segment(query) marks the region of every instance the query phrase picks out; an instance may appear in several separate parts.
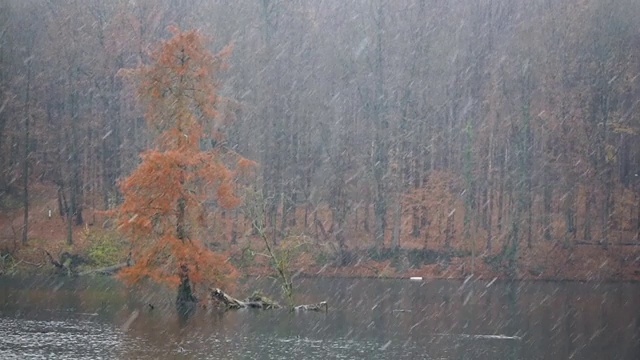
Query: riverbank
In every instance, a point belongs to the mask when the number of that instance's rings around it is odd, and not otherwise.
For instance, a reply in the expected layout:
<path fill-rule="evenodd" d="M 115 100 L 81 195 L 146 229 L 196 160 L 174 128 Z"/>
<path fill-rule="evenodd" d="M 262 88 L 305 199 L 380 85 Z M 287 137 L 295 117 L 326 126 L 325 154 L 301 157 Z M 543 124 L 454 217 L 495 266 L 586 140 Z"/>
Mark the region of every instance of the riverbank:
<path fill-rule="evenodd" d="M 515 276 L 510 276 L 506 262 L 498 262 L 497 258 L 478 257 L 474 259 L 464 255 L 451 256 L 444 252 L 410 250 L 404 249 L 394 250 L 386 249 L 382 259 L 371 259 L 371 250 L 363 250 L 350 253 L 353 259 L 348 265 L 338 266 L 329 259 L 331 254 L 305 254 L 293 260 L 289 268 L 292 276 L 313 277 L 373 278 L 405 278 L 418 277 L 426 280 L 441 279 L 465 279 L 469 277 L 488 281 L 513 279 L 531 281 L 586 281 L 609 282 L 640 282 L 640 254 L 619 248 L 611 247 L 605 252 L 585 247 L 569 248 L 554 247 L 548 256 L 539 256 L 531 251 L 523 251 Z M 53 254 L 56 261 L 64 253 L 72 254 L 88 261 L 96 257 L 91 251 L 91 243 L 84 239 L 71 247 L 61 242 L 34 242 L 24 247 L 20 247 L 12 254 L 4 252 L 0 264 L 0 274 L 32 275 L 36 274 L 47 275 L 58 271 L 47 258 L 44 249 Z M 250 276 L 273 276 L 273 271 L 266 257 L 255 256 L 250 264 L 238 262 L 242 250 L 236 247 L 231 251 L 233 261 L 243 274 Z M 90 273 L 97 268 L 105 267 L 107 263 L 96 264 L 89 262 L 78 266 L 78 273 Z M 424 260 L 417 258 L 416 254 L 428 254 L 435 257 Z M 107 257 L 112 256 L 114 264 L 121 260 L 118 256 L 103 254 Z M 319 258 L 328 259 L 320 263 Z"/>
<path fill-rule="evenodd" d="M 507 255 L 502 255 L 499 248 L 488 254 L 477 249 L 477 256 L 472 256 L 467 245 L 454 243 L 448 251 L 435 242 L 426 247 L 405 240 L 395 251 L 389 243 L 380 251 L 373 248 L 373 244 L 361 239 L 348 243 L 348 249 L 343 255 L 343 266 L 338 266 L 336 248 L 331 242 L 307 239 L 290 260 L 289 268 L 292 274 L 314 277 L 343 277 L 398 278 L 421 277 L 425 279 L 464 279 L 472 275 L 476 278 L 489 280 L 500 279 L 571 281 L 616 281 L 635 282 L 640 281 L 640 243 L 619 245 L 611 244 L 606 248 L 599 244 L 576 243 L 570 246 L 561 241 L 536 241 L 531 249 L 522 243 L 515 263 L 515 272 L 510 271 Z M 32 193 L 33 202 L 29 225 L 29 238 L 26 245 L 21 243 L 22 213 L 20 208 L 6 209 L 0 212 L 0 273 L 15 273 L 19 274 L 50 273 L 56 271 L 46 253 L 50 253 L 55 260 L 60 260 L 65 252 L 87 262 L 77 264 L 82 272 L 124 262 L 127 256 L 127 244 L 110 225 L 109 221 L 99 211 L 85 210 L 85 225 L 72 227 L 72 244 L 68 243 L 68 228 L 64 218 L 55 212 L 56 206 L 55 197 L 51 197 L 51 188 L 34 186 Z M 262 276 L 272 274 L 272 269 L 260 240 L 245 236 L 223 249 L 243 274 Z M 211 244 L 217 252 L 221 244 Z"/>
<path fill-rule="evenodd" d="M 416 277 L 427 279 L 464 279 L 472 275 L 477 279 L 491 280 L 498 279 L 561 281 L 640 282 L 640 248 L 610 246 L 607 250 L 592 246 L 576 246 L 569 248 L 550 244 L 547 249 L 524 249 L 518 259 L 514 276 L 510 274 L 507 261 L 497 256 L 482 256 L 473 257 L 467 254 L 443 251 L 416 249 L 383 249 L 381 256 L 372 256 L 374 249 L 353 250 L 349 252 L 350 261 L 342 266 L 335 265 L 335 254 L 322 252 L 316 249 L 292 259 L 289 268 L 293 275 L 309 277 L 407 278 Z M 69 246 L 63 239 L 55 240 L 34 239 L 25 246 L 17 244 L 16 248 L 2 248 L 0 263 L 0 274 L 50 274 L 57 270 L 45 253 L 51 253 L 54 260 L 64 262 L 66 256 L 75 255 L 81 260 L 78 264 L 79 272 L 85 272 L 126 261 L 126 254 L 123 248 L 118 248 L 117 244 L 108 243 L 108 235 L 95 236 L 88 229 L 78 229 L 75 243 Z M 251 250 L 254 254 L 250 260 L 244 259 L 246 247 L 241 245 L 232 246 L 229 252 L 232 260 L 243 274 L 251 276 L 270 276 L 273 271 L 268 258 L 264 257 L 257 241 Z M 101 242 L 96 244 L 96 237 Z"/>
<path fill-rule="evenodd" d="M 607 250 L 592 246 L 577 246 L 570 248 L 550 245 L 547 249 L 524 249 L 517 261 L 515 276 L 510 275 L 507 261 L 498 257 L 479 256 L 474 258 L 469 255 L 442 251 L 415 249 L 384 249 L 380 256 L 372 256 L 373 248 L 349 251 L 350 262 L 340 267 L 332 259 L 335 254 L 321 252 L 317 248 L 314 252 L 302 254 L 293 259 L 289 268 L 293 275 L 312 277 L 406 278 L 419 277 L 426 279 L 464 279 L 472 275 L 477 279 L 491 280 L 498 279 L 561 281 L 640 282 L 640 248 L 610 246 Z M 17 245 L 15 249 L 2 248 L 0 264 L 0 274 L 49 274 L 57 271 L 45 254 L 50 252 L 55 260 L 64 260 L 65 253 L 77 256 L 87 262 L 78 264 L 81 273 L 124 261 L 125 251 L 104 239 L 107 235 L 96 236 L 86 229 L 76 229 L 75 244 L 69 245 L 62 239 L 54 240 L 34 239 L 25 246 Z M 252 276 L 267 276 L 273 272 L 268 259 L 261 255 L 258 241 L 253 247 L 254 255 L 251 260 L 242 259 L 247 247 L 239 245 L 233 246 L 229 252 L 233 261 L 242 273 Z M 100 243 L 96 244 L 95 238 L 99 238 Z"/>
<path fill-rule="evenodd" d="M 411 252 L 406 250 L 388 251 L 397 255 L 385 260 L 368 259 L 368 251 L 361 251 L 361 258 L 346 266 L 337 266 L 331 263 L 293 266 L 292 273 L 299 276 L 312 277 L 379 278 L 398 278 L 407 279 L 415 277 L 431 280 L 440 279 L 444 280 L 473 278 L 487 281 L 504 280 L 537 281 L 622 282 L 640 282 L 640 255 L 637 250 L 632 253 L 625 249 L 610 248 L 605 252 L 582 248 L 553 248 L 552 254 L 542 258 L 532 251 L 525 251 L 520 258 L 514 275 L 510 274 L 505 261 L 500 262 L 496 257 L 478 257 L 474 259 L 470 256 L 447 256 L 445 252 L 441 253 L 442 257 L 431 263 L 411 264 L 410 257 Z M 267 275 L 272 272 L 267 263 L 262 263 L 245 268 L 246 273 L 257 275 Z"/>

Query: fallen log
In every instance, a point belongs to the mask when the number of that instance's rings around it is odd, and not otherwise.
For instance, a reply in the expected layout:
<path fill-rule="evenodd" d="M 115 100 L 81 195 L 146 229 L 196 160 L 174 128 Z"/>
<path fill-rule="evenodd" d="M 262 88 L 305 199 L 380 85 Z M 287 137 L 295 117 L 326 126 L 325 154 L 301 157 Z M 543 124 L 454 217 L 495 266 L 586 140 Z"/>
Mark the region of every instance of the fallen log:
<path fill-rule="evenodd" d="M 78 271 L 80 266 L 90 264 L 90 261 L 77 254 L 71 254 L 67 252 L 62 253 L 59 260 L 57 260 L 46 250 L 43 251 L 48 259 L 50 264 L 54 266 L 56 273 L 60 275 L 73 276 L 81 276 L 96 273 L 100 274 L 111 275 L 123 268 L 130 265 L 130 261 L 101 268 L 88 270 L 81 272 Z"/>
<path fill-rule="evenodd" d="M 80 257 L 76 255 L 72 255 L 65 251 L 61 256 L 59 260 L 54 259 L 52 255 L 48 251 L 44 250 L 45 253 L 51 265 L 53 265 L 55 269 L 56 274 L 61 275 L 72 276 L 77 272 L 75 272 L 77 264 L 76 258 Z"/>
<path fill-rule="evenodd" d="M 64 270 L 65 268 L 66 267 L 59 262 L 60 261 L 55 260 L 52 256 L 48 251 L 44 250 L 45 253 L 48 258 L 49 262 L 57 269 L 60 270 Z"/>
<path fill-rule="evenodd" d="M 112 275 L 116 273 L 123 268 L 128 266 L 130 265 L 126 262 L 114 265 L 85 271 L 78 274 L 80 276 L 89 275 L 94 273 L 102 275 Z"/>
<path fill-rule="evenodd" d="M 270 309 L 279 309 L 283 307 L 278 303 L 270 299 L 259 294 L 255 294 L 245 300 L 239 300 L 227 294 L 220 289 L 216 288 L 211 290 L 211 297 L 219 302 L 227 309 L 232 310 L 246 308 L 251 308 L 267 310 Z M 328 305 L 326 301 L 321 302 L 316 304 L 300 305 L 293 307 L 292 310 L 297 311 L 328 311 Z"/>
<path fill-rule="evenodd" d="M 620 242 L 618 243 L 610 243 L 606 244 L 606 246 L 613 247 L 617 246 L 624 247 L 640 247 L 640 242 Z M 597 246 L 602 247 L 605 245 L 601 242 L 592 242 L 582 241 L 578 241 L 577 240 L 576 245 L 581 246 Z"/>
<path fill-rule="evenodd" d="M 212 298 L 220 302 L 228 309 L 252 308 L 263 309 L 277 309 L 282 307 L 278 303 L 260 295 L 255 294 L 251 297 L 243 301 L 235 298 L 227 294 L 221 290 L 216 288 L 211 291 Z"/>
<path fill-rule="evenodd" d="M 302 305 L 295 306 L 294 309 L 296 311 L 321 311 L 328 312 L 328 304 L 325 300 L 321 302 L 316 304 Z"/>

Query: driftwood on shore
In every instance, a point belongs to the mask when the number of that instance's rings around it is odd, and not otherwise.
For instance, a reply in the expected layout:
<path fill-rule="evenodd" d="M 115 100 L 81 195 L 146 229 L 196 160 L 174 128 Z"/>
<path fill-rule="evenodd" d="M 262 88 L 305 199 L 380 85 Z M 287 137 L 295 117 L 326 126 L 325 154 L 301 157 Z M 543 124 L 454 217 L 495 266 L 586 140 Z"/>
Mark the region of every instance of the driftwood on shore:
<path fill-rule="evenodd" d="M 45 249 L 44 251 L 49 261 L 54 267 L 56 271 L 60 274 L 64 274 L 69 276 L 73 275 L 77 275 L 77 269 L 80 265 L 89 263 L 86 259 L 79 255 L 75 254 L 71 254 L 67 252 L 62 253 L 58 261 L 47 251 Z"/>
<path fill-rule="evenodd" d="M 220 289 L 216 288 L 211 290 L 211 297 L 224 305 L 226 309 L 234 309 L 251 308 L 268 310 L 269 309 L 279 309 L 283 307 L 278 303 L 268 298 L 258 294 L 255 294 L 245 300 L 239 300 L 227 294 Z M 293 311 L 328 311 L 328 305 L 326 301 L 321 302 L 316 304 L 300 305 L 293 307 Z"/>
<path fill-rule="evenodd" d="M 48 251 L 44 250 L 45 253 L 49 261 L 56 269 L 61 271 L 65 269 L 65 266 L 60 263 L 59 261 L 55 260 L 52 256 Z"/>
<path fill-rule="evenodd" d="M 59 260 L 56 260 L 48 251 L 44 250 L 45 253 L 51 265 L 53 265 L 57 273 L 61 275 L 74 276 L 81 276 L 93 274 L 108 275 L 112 275 L 116 273 L 124 267 L 130 266 L 130 259 L 125 262 L 105 267 L 78 272 L 78 266 L 89 263 L 89 261 L 79 255 L 65 252 L 61 255 Z"/>
<path fill-rule="evenodd" d="M 78 274 L 80 276 L 88 275 L 93 274 L 108 275 L 112 275 L 116 273 L 123 268 L 129 266 L 129 263 L 125 262 L 118 264 L 101 268 L 84 271 Z"/>

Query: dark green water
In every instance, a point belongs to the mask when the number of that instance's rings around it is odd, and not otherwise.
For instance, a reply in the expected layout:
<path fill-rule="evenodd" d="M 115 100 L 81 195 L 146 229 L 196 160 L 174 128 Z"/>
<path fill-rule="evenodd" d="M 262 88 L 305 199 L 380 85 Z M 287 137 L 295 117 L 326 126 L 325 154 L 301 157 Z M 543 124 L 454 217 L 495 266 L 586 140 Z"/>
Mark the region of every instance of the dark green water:
<path fill-rule="evenodd" d="M 330 301 L 329 314 L 311 313 L 290 314 L 280 311 L 242 311 L 222 313 L 201 310 L 188 320 L 180 319 L 171 312 L 170 301 L 163 302 L 151 297 L 156 309 L 150 310 L 135 296 L 110 279 L 88 280 L 0 279 L 0 359 L 395 359 L 640 359 L 640 284 L 509 283 L 478 281 L 412 281 L 360 279 L 298 279 L 298 292 L 303 302 Z M 264 289 L 278 289 L 278 285 L 264 279 L 257 285 Z"/>

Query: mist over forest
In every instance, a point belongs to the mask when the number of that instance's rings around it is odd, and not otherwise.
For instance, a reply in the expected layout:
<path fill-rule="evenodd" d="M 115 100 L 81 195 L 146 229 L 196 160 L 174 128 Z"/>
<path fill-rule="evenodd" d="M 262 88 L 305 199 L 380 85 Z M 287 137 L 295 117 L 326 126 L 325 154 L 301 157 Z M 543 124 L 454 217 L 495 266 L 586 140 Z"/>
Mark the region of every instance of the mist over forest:
<path fill-rule="evenodd" d="M 428 0 L 312 1 L 102 0 L 8 0 L 0 2 L 0 202 L 2 214 L 0 248 L 8 251 L 38 241 L 81 242 L 83 230 L 114 227 L 102 214 L 123 204 L 120 184 L 140 165 L 140 153 L 154 148 L 156 133 L 148 128 L 136 85 L 126 79 L 126 70 L 149 64 L 159 44 L 171 37 L 169 26 L 199 31 L 214 54 L 230 46 L 231 52 L 217 76 L 217 117 L 209 119 L 211 135 L 202 137 L 200 148 L 230 151 L 257 163 L 251 175 L 237 179 L 234 186 L 243 204 L 228 210 L 215 201 L 205 204 L 210 211 L 204 241 L 214 249 L 243 255 L 255 233 L 245 207 L 259 203 L 266 231 L 275 244 L 302 238 L 314 258 L 303 258 L 304 264 L 355 267 L 370 260 L 392 263 L 375 267 L 375 272 L 411 270 L 442 277 L 472 274 L 508 274 L 519 278 L 640 279 L 640 2 L 633 0 L 479 0 L 457 1 Z"/>

